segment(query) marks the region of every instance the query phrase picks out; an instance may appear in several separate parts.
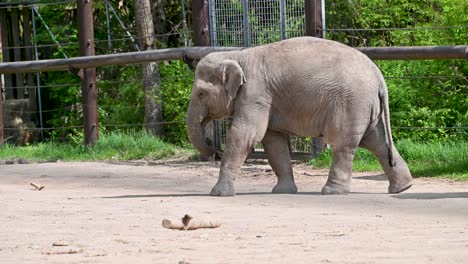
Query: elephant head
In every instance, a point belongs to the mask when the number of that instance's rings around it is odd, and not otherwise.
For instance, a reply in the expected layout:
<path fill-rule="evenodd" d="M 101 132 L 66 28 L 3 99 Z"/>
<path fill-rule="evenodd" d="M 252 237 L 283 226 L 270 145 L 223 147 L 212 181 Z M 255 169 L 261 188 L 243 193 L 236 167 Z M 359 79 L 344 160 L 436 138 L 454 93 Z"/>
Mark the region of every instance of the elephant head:
<path fill-rule="evenodd" d="M 237 61 L 230 59 L 217 58 L 216 54 L 211 54 L 202 59 L 196 66 L 195 77 L 192 90 L 191 99 L 188 110 L 187 117 L 187 126 L 189 138 L 193 145 L 205 156 L 212 156 L 216 151 L 211 140 L 206 137 L 205 129 L 209 121 L 232 115 L 234 108 L 235 99 L 240 87 L 245 83 L 245 76 L 241 67 Z"/>

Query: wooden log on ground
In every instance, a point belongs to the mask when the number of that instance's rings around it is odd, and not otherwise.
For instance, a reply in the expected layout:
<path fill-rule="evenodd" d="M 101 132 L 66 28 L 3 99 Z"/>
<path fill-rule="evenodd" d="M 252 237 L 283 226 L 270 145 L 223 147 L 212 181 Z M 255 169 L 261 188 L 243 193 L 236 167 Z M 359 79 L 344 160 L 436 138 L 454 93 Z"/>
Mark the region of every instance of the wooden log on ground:
<path fill-rule="evenodd" d="M 162 225 L 163 227 L 168 229 L 183 230 L 194 230 L 204 228 L 216 228 L 221 226 L 222 222 L 219 220 L 214 219 L 198 218 L 194 218 L 187 214 L 180 220 L 176 220 L 174 221 L 166 219 L 162 220 Z"/>

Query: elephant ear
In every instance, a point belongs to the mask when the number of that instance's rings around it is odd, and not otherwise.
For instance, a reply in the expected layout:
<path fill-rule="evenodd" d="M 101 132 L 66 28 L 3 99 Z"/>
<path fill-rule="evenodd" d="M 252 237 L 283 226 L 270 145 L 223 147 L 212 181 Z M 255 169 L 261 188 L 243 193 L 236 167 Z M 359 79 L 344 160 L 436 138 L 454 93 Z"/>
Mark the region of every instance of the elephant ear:
<path fill-rule="evenodd" d="M 226 109 L 229 114 L 231 107 L 239 89 L 246 81 L 244 73 L 237 61 L 228 59 L 222 62 L 223 68 L 222 81 L 224 85 L 225 91 L 227 96 L 227 100 Z"/>
<path fill-rule="evenodd" d="M 199 61 L 201 60 L 199 59 L 194 59 L 189 56 L 186 54 L 184 54 L 182 58 L 182 59 L 184 62 L 185 63 L 193 70 L 195 70 L 196 66 L 197 66 Z"/>

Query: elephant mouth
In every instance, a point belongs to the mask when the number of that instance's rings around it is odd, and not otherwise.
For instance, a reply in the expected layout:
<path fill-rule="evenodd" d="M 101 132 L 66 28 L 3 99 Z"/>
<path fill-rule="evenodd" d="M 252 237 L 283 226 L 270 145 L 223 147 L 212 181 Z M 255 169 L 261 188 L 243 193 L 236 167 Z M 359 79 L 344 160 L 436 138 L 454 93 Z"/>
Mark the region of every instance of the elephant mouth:
<path fill-rule="evenodd" d="M 206 117 L 205 116 L 201 122 L 201 125 L 203 128 L 207 126 L 206 125 L 212 120 L 210 118 Z"/>

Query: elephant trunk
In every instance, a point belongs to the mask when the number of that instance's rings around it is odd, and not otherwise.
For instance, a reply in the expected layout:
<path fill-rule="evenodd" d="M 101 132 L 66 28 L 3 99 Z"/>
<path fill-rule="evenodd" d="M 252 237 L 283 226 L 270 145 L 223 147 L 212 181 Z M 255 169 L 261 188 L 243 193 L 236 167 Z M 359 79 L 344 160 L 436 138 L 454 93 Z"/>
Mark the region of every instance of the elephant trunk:
<path fill-rule="evenodd" d="M 207 136 L 206 131 L 207 123 L 208 123 L 206 110 L 198 106 L 196 106 L 191 102 L 188 109 L 187 118 L 187 125 L 188 135 L 190 140 L 197 150 L 203 155 L 207 157 L 213 156 L 217 152 L 210 137 Z M 201 111 L 198 109 L 202 109 Z"/>

